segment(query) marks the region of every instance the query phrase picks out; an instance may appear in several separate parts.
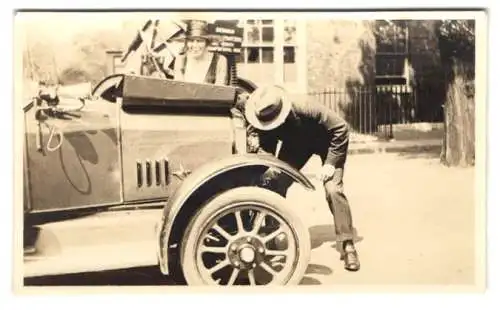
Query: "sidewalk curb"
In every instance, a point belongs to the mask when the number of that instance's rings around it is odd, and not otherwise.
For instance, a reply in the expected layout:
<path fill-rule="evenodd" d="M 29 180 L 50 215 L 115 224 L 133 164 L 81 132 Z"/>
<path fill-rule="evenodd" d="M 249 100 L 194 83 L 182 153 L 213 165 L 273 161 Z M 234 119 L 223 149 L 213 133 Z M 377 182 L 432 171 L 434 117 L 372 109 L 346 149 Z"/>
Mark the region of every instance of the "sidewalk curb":
<path fill-rule="evenodd" d="M 358 147 L 347 150 L 349 155 L 356 154 L 374 154 L 387 153 L 410 152 L 418 152 L 435 151 L 439 151 L 442 147 L 440 143 L 438 144 L 417 145 L 397 146 L 399 145 L 378 146 L 372 146 Z"/>

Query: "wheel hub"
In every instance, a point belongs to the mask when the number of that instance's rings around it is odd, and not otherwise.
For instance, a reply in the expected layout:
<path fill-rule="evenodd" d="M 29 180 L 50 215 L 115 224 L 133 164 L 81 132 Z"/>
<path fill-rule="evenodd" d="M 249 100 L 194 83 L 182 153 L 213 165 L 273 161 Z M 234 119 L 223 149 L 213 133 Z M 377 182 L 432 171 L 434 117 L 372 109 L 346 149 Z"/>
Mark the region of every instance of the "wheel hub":
<path fill-rule="evenodd" d="M 254 237 L 244 237 L 236 240 L 231 243 L 229 247 L 229 251 L 228 256 L 231 263 L 234 267 L 241 269 L 247 269 L 254 268 L 264 260 L 265 256 L 265 248 L 263 243 L 258 239 Z"/>
<path fill-rule="evenodd" d="M 243 246 L 239 252 L 239 257 L 241 261 L 248 264 L 252 263 L 255 259 L 256 254 L 254 249 L 250 246 Z"/>

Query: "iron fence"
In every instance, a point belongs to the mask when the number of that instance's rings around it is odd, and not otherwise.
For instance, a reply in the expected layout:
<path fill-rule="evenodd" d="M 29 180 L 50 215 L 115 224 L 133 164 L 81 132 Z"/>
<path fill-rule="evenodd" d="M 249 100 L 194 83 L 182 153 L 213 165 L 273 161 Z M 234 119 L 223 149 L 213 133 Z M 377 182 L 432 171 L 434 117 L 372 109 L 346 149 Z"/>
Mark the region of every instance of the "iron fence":
<path fill-rule="evenodd" d="M 397 86 L 362 86 L 340 89 L 326 89 L 322 91 L 309 93 L 310 96 L 317 101 L 327 106 L 346 119 L 349 124 L 352 131 L 363 134 L 376 135 L 383 135 L 387 138 L 392 138 L 392 125 L 399 124 L 405 124 L 419 122 L 431 122 L 440 121 L 440 117 L 441 103 L 439 98 L 433 98 L 434 92 L 429 93 L 425 88 L 417 86 L 396 85 Z"/>

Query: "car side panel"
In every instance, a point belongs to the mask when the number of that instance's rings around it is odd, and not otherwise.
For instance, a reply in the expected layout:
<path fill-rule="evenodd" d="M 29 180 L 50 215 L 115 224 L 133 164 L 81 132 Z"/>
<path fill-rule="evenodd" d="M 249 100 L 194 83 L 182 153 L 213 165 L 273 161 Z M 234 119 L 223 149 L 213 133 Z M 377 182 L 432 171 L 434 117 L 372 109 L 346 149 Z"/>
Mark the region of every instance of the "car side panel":
<path fill-rule="evenodd" d="M 37 122 L 35 118 L 35 109 L 31 108 L 25 115 L 26 155 L 26 187 L 29 191 L 30 211 L 66 210 L 74 208 L 119 203 L 121 199 L 121 173 L 119 157 L 119 147 L 117 121 L 117 105 L 103 101 L 94 101 L 87 104 L 82 111 L 74 113 L 80 117 L 67 116 L 67 119 L 48 118 L 42 126 L 43 133 L 42 138 L 43 150 L 39 151 L 36 144 L 37 128 Z M 63 140 L 61 146 L 53 151 L 47 150 L 50 134 L 50 127 L 63 134 Z M 60 141 L 55 134 L 49 146 L 54 148 Z"/>
<path fill-rule="evenodd" d="M 122 111 L 120 115 L 122 142 L 124 185 L 124 198 L 126 202 L 167 198 L 180 184 L 186 175 L 203 164 L 231 154 L 233 141 L 231 119 L 226 115 L 211 115 L 151 114 L 146 116 L 140 113 L 130 113 Z"/>

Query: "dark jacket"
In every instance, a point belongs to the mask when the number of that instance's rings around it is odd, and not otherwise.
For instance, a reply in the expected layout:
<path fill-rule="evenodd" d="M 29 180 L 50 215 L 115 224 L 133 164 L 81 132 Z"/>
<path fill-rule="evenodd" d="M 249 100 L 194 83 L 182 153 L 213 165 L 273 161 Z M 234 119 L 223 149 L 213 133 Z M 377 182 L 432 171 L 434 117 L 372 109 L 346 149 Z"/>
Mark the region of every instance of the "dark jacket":
<path fill-rule="evenodd" d="M 282 146 L 279 153 L 279 158 L 293 158 L 294 154 L 299 154 L 303 152 L 320 155 L 323 159 L 325 164 L 330 164 L 336 167 L 342 167 L 345 163 L 347 153 L 349 138 L 348 126 L 344 119 L 325 106 L 315 102 L 295 102 L 292 102 L 292 111 L 286 122 L 276 129 L 269 131 L 261 131 L 250 126 L 248 129 L 249 134 L 253 133 L 257 134 L 259 142 L 259 150 L 268 153 L 275 153 L 278 140 L 282 140 Z"/>

